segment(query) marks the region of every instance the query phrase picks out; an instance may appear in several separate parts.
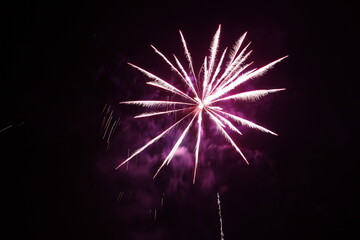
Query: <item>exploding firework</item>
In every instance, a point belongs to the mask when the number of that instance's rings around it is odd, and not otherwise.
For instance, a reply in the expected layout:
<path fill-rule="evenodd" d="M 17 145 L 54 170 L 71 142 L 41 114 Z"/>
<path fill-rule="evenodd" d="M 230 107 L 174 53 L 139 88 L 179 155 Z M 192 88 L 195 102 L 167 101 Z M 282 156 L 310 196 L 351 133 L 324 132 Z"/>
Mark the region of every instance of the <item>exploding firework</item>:
<path fill-rule="evenodd" d="M 183 99 L 179 101 L 161 100 L 149 100 L 131 101 L 119 102 L 122 104 L 131 104 L 138 105 L 149 108 L 154 107 L 173 107 L 174 109 L 141 114 L 134 117 L 137 118 L 143 118 L 167 114 L 174 114 L 181 111 L 186 113 L 183 117 L 130 155 L 127 159 L 117 166 L 117 169 L 129 161 L 148 147 L 164 136 L 186 119 L 190 117 L 190 121 L 155 174 L 154 178 L 164 166 L 169 164 L 192 126 L 197 125 L 196 137 L 194 170 L 193 177 L 193 182 L 195 182 L 197 168 L 199 161 L 199 154 L 201 143 L 201 137 L 203 129 L 203 118 L 207 117 L 214 123 L 218 130 L 241 156 L 248 165 L 248 161 L 233 139 L 229 135 L 229 130 L 242 134 L 233 122 L 274 135 L 278 135 L 277 134 L 261 126 L 243 118 L 230 113 L 225 110 L 218 105 L 221 102 L 232 100 L 245 101 L 255 101 L 269 94 L 284 90 L 284 88 L 276 89 L 264 89 L 249 91 L 238 93 L 232 93 L 238 86 L 249 80 L 262 75 L 287 56 L 278 59 L 260 68 L 249 69 L 252 64 L 246 62 L 252 51 L 248 50 L 250 43 L 242 48 L 246 33 L 245 33 L 236 41 L 228 55 L 226 47 L 218 59 L 218 52 L 221 26 L 220 24 L 211 42 L 209 56 L 205 57 L 204 61 L 197 75 L 195 73 L 192 58 L 183 35 L 181 31 L 179 31 L 183 47 L 189 70 L 187 71 L 176 56 L 173 55 L 175 63 L 174 65 L 166 56 L 153 46 L 151 46 L 154 50 L 169 66 L 176 74 L 186 87 L 186 91 L 182 91 L 166 81 L 142 68 L 131 63 L 128 64 L 138 70 L 151 79 L 148 84 L 172 93 Z"/>

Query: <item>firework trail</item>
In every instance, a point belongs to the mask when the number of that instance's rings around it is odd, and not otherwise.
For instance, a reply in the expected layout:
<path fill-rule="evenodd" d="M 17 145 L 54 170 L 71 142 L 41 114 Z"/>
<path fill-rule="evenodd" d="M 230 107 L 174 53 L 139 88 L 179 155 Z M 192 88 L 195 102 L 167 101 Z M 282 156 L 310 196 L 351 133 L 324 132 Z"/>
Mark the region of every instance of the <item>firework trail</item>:
<path fill-rule="evenodd" d="M 166 56 L 153 46 L 155 53 L 159 55 L 176 74 L 186 87 L 184 92 L 168 82 L 142 68 L 131 63 L 129 65 L 141 72 L 151 80 L 146 83 L 151 85 L 177 95 L 181 100 L 177 101 L 163 100 L 145 100 L 120 102 L 120 104 L 130 104 L 137 105 L 148 108 L 157 108 L 166 107 L 167 111 L 157 111 L 138 115 L 134 118 L 142 118 L 162 115 L 175 114 L 178 112 L 183 112 L 187 114 L 170 127 L 141 147 L 115 168 L 117 169 L 129 161 L 148 147 L 167 134 L 183 121 L 191 117 L 190 122 L 182 133 L 154 176 L 155 177 L 164 166 L 169 164 L 192 126 L 197 126 L 197 133 L 195 149 L 195 158 L 193 180 L 195 182 L 201 144 L 201 136 L 203 129 L 203 118 L 208 117 L 214 123 L 218 130 L 242 157 L 247 164 L 249 164 L 241 150 L 230 136 L 228 132 L 230 130 L 242 135 L 234 123 L 235 122 L 241 125 L 274 135 L 278 134 L 248 120 L 227 112 L 216 104 L 222 102 L 231 100 L 244 101 L 255 101 L 269 94 L 285 90 L 284 88 L 276 89 L 264 89 L 249 91 L 238 93 L 232 93 L 236 88 L 247 81 L 262 75 L 287 56 L 275 60 L 260 68 L 256 68 L 248 70 L 252 63 L 245 63 L 252 51 L 248 50 L 249 44 L 242 48 L 242 45 L 246 35 L 246 32 L 236 41 L 226 59 L 227 47 L 222 53 L 218 61 L 219 44 L 221 27 L 220 24 L 211 42 L 209 56 L 205 57 L 204 61 L 197 75 L 195 73 L 192 58 L 187 46 L 185 39 L 181 31 L 179 31 L 189 71 L 186 71 L 178 58 L 174 55 L 175 64 L 170 61 Z M 174 107 L 170 111 L 169 107 Z"/>
<path fill-rule="evenodd" d="M 219 192 L 218 191 L 217 195 L 218 211 L 220 224 L 220 228 L 221 240 L 224 240 L 223 223 L 222 220 L 221 208 L 221 204 Z"/>

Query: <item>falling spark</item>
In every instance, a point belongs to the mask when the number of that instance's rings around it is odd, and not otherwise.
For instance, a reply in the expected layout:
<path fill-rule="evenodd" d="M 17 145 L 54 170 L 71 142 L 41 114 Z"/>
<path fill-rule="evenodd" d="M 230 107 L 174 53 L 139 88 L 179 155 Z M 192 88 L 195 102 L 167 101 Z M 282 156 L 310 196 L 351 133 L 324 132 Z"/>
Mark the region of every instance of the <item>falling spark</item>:
<path fill-rule="evenodd" d="M 0 128 L 0 133 L 14 127 L 17 127 L 22 125 L 26 122 L 22 122 L 20 123 L 19 123 L 15 125 L 10 125 L 1 129 Z"/>
<path fill-rule="evenodd" d="M 102 135 L 102 139 L 107 141 L 106 142 L 107 146 L 107 151 L 108 149 L 110 144 L 110 140 L 113 134 L 118 126 L 120 122 L 120 118 L 115 119 L 114 112 L 111 108 L 113 107 L 111 105 L 105 104 L 105 105 L 102 112 L 103 114 L 103 118 L 101 126 Z"/>
<path fill-rule="evenodd" d="M 119 200 L 120 202 L 124 194 L 123 190 L 122 192 L 119 193 L 117 197 L 117 203 Z"/>
<path fill-rule="evenodd" d="M 223 224 L 221 210 L 221 204 L 219 192 L 218 191 L 217 195 L 218 211 L 220 224 L 220 228 L 221 240 L 225 240 L 224 239 Z"/>
<path fill-rule="evenodd" d="M 12 125 L 10 125 L 2 129 L 0 129 L 0 132 L 4 131 L 14 126 Z"/>
<path fill-rule="evenodd" d="M 209 56 L 205 57 L 203 64 L 200 69 L 196 77 L 193 62 L 183 34 L 179 31 L 189 70 L 188 73 L 178 58 L 174 55 L 175 65 L 162 53 L 158 49 L 151 45 L 154 50 L 178 76 L 186 87 L 186 91 L 177 88 L 168 82 L 142 68 L 131 63 L 128 64 L 139 71 L 152 80 L 148 84 L 172 93 L 182 99 L 181 101 L 161 100 L 145 100 L 120 102 L 120 104 L 128 104 L 137 105 L 148 108 L 153 107 L 159 108 L 166 107 L 166 111 L 157 111 L 138 115 L 134 118 L 144 118 L 162 115 L 175 114 L 179 112 L 183 112 L 187 114 L 170 127 L 128 156 L 126 160 L 119 164 L 116 169 L 128 162 L 158 140 L 166 135 L 183 121 L 192 116 L 190 121 L 163 162 L 155 173 L 154 178 L 164 166 L 170 163 L 179 147 L 188 133 L 190 128 L 197 126 L 193 183 L 195 182 L 197 169 L 199 162 L 199 154 L 201 146 L 201 137 L 203 129 L 203 118 L 208 117 L 215 125 L 219 131 L 241 156 L 248 165 L 249 163 L 239 147 L 229 135 L 229 130 L 241 134 L 234 122 L 244 126 L 275 135 L 277 134 L 263 127 L 248 120 L 232 114 L 215 105 L 220 102 L 229 101 L 255 101 L 269 94 L 285 90 L 284 88 L 272 89 L 263 89 L 237 93 L 232 93 L 236 88 L 247 81 L 253 79 L 262 75 L 287 56 L 278 59 L 260 68 L 248 70 L 252 63 L 245 63 L 252 51 L 248 49 L 250 43 L 243 48 L 241 48 L 247 33 L 245 33 L 239 38 L 229 52 L 228 60 L 223 60 L 226 58 L 227 48 L 221 52 L 220 60 L 218 59 L 221 26 L 220 24 L 211 42 Z"/>
<path fill-rule="evenodd" d="M 161 203 L 160 207 L 163 208 L 164 202 L 165 193 L 164 192 L 161 199 Z"/>
<path fill-rule="evenodd" d="M 154 221 L 156 221 L 157 217 L 157 209 L 155 207 L 154 212 Z"/>

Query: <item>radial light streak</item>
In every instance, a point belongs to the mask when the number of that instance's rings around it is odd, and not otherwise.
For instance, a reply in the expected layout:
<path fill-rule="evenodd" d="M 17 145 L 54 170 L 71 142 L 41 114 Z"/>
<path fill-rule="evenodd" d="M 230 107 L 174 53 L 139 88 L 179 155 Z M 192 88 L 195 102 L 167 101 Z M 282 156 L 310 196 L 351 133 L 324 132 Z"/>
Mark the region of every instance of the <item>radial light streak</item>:
<path fill-rule="evenodd" d="M 157 112 L 143 113 L 136 116 L 133 118 L 141 118 L 153 116 L 167 114 L 174 113 L 176 112 L 189 110 L 189 108 L 180 108 L 182 109 L 168 110 L 170 111 Z"/>
<path fill-rule="evenodd" d="M 277 134 L 257 124 L 223 110 L 217 103 L 231 100 L 234 101 L 255 101 L 269 94 L 285 90 L 285 88 L 255 90 L 238 93 L 232 92 L 239 86 L 247 81 L 262 75 L 287 56 L 278 59 L 258 69 L 247 70 L 253 63 L 245 63 L 253 50 L 248 50 L 250 43 L 241 48 L 247 33 L 246 32 L 235 42 L 228 56 L 228 60 L 224 61 L 227 51 L 227 47 L 222 52 L 219 60 L 218 57 L 221 26 L 219 26 L 210 44 L 209 55 L 205 58 L 196 78 L 194 69 L 194 65 L 183 34 L 179 31 L 182 44 L 189 71 L 186 70 L 177 57 L 173 54 L 175 65 L 162 53 L 158 49 L 151 45 L 154 50 L 179 77 L 185 85 L 185 90 L 180 90 L 168 82 L 142 68 L 130 63 L 128 64 L 138 70 L 154 81 L 146 82 L 148 84 L 172 93 L 182 99 L 178 101 L 160 100 L 144 100 L 119 102 L 122 104 L 128 104 L 139 105 L 145 107 L 175 107 L 171 110 L 145 113 L 135 116 L 135 118 L 143 118 L 166 114 L 171 114 L 179 112 L 183 112 L 187 114 L 170 127 L 138 149 L 124 161 L 117 166 L 116 170 L 148 147 L 167 134 L 183 121 L 191 115 L 193 116 L 187 126 L 178 139 L 167 156 L 163 161 L 154 176 L 155 177 L 165 165 L 169 164 L 192 127 L 197 125 L 196 142 L 194 153 L 195 158 L 193 182 L 195 182 L 197 169 L 199 162 L 199 155 L 201 144 L 201 137 L 203 130 L 203 118 L 205 114 L 215 125 L 219 131 L 241 156 L 248 165 L 249 163 L 242 152 L 233 139 L 229 136 L 228 129 L 241 135 L 239 130 L 234 124 L 234 122 L 244 126 L 275 135 Z M 197 124 L 194 124 L 196 118 Z"/>
<path fill-rule="evenodd" d="M 255 101 L 260 99 L 260 98 L 272 93 L 284 90 L 286 89 L 282 88 L 280 89 L 262 90 L 258 90 L 243 92 L 238 94 L 232 95 L 219 99 L 213 101 L 213 103 L 221 101 L 233 99 L 238 100 L 251 101 Z"/>
<path fill-rule="evenodd" d="M 182 105 L 195 105 L 195 103 L 179 102 L 169 101 L 157 100 L 153 101 L 149 100 L 145 100 L 143 101 L 131 101 L 119 102 L 122 104 L 133 104 L 142 106 L 147 107 L 158 107 L 165 106 Z"/>
<path fill-rule="evenodd" d="M 192 60 L 190 52 L 188 50 L 186 42 L 181 31 L 179 29 L 179 31 L 183 45 L 184 49 L 185 56 L 188 61 L 189 65 L 189 67 L 193 76 L 194 78 L 195 76 L 195 74 L 192 62 Z"/>
<path fill-rule="evenodd" d="M 202 111 L 199 111 L 198 120 L 198 127 L 197 140 L 195 150 L 195 162 L 193 178 L 193 183 L 195 183 L 197 168 L 197 167 L 199 160 L 199 152 L 201 139 L 202 125 Z"/>

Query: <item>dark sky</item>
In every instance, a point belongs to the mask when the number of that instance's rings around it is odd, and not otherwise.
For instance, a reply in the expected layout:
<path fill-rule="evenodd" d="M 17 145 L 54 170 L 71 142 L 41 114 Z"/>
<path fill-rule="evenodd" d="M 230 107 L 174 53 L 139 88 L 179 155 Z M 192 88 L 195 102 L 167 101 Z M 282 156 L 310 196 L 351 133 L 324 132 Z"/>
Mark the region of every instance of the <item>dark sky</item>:
<path fill-rule="evenodd" d="M 356 111 L 358 107 L 355 92 L 358 85 L 356 45 L 359 41 L 355 16 L 360 14 L 357 7 L 348 3 L 305 1 L 300 3 L 265 1 L 244 1 L 194 2 L 174 1 L 141 3 L 133 1 L 99 1 L 95 3 L 77 3 L 62 1 L 19 1 L 5 8 L 1 41 L 1 115 L 0 126 L 2 177 L 3 220 L 12 239 L 199 239 L 221 239 L 215 192 L 221 193 L 225 239 L 328 239 L 332 235 L 342 239 L 358 234 L 355 223 L 359 223 L 358 200 L 355 196 L 359 188 L 355 177 L 358 171 L 357 147 L 355 133 L 358 128 Z M 247 41 L 252 41 L 253 59 L 258 67 L 285 54 L 290 56 L 265 75 L 247 86 L 269 88 L 286 87 L 286 91 L 257 104 L 253 104 L 244 111 L 280 135 L 276 137 L 251 131 L 246 132 L 246 139 L 240 141 L 248 150 L 250 165 L 240 164 L 230 154 L 218 161 L 210 160 L 199 169 L 199 178 L 205 179 L 193 185 L 190 178 L 191 167 L 180 173 L 168 169 L 155 181 L 151 177 L 156 167 L 143 161 L 145 171 L 113 170 L 142 133 L 153 126 L 128 129 L 124 123 L 139 110 L 118 105 L 119 101 L 149 96 L 148 87 L 144 87 L 143 78 L 125 63 L 131 61 L 156 72 L 162 64 L 148 45 L 153 44 L 169 56 L 173 53 L 182 54 L 177 30 L 182 30 L 188 42 L 194 59 L 202 60 L 219 23 L 222 25 L 221 46 L 230 46 L 243 32 L 248 31 Z M 105 104 L 110 105 L 114 112 L 123 122 L 115 133 L 109 149 L 102 138 L 101 123 Z M 156 147 L 145 154 L 153 156 L 160 149 Z M 162 69 L 159 73 L 165 76 L 170 72 Z"/>

